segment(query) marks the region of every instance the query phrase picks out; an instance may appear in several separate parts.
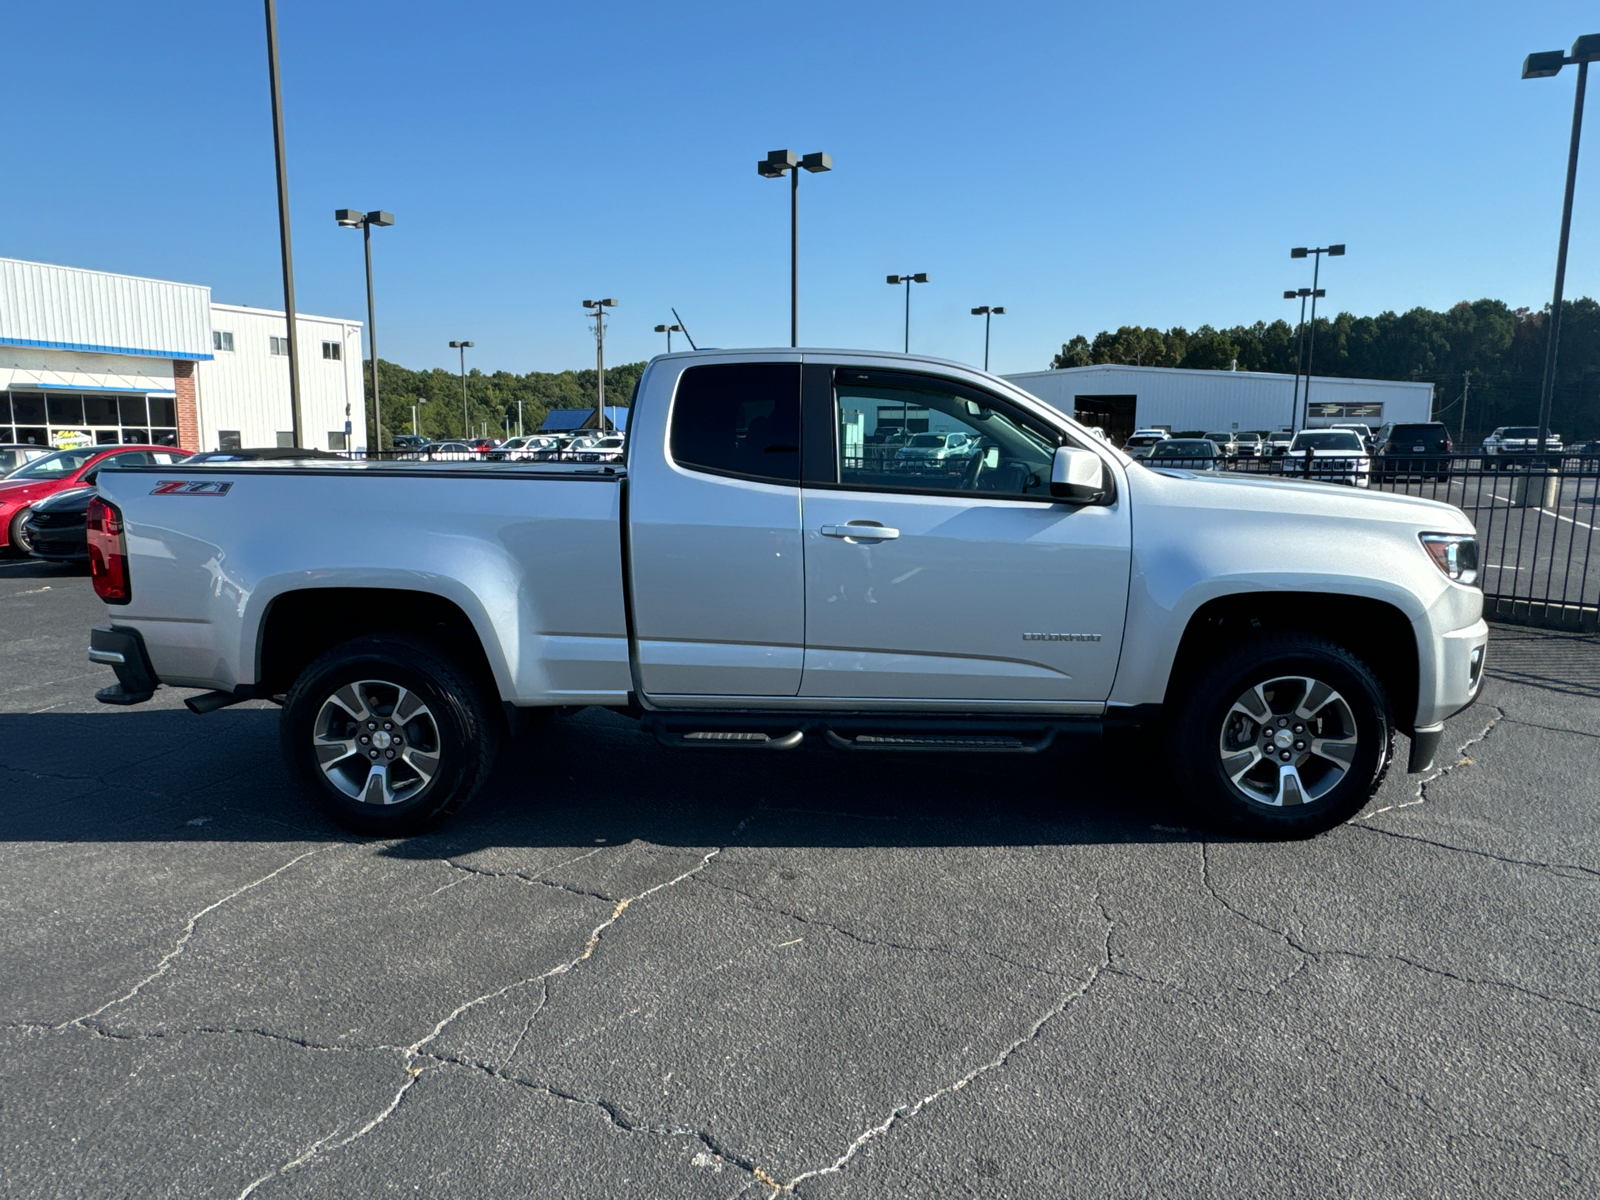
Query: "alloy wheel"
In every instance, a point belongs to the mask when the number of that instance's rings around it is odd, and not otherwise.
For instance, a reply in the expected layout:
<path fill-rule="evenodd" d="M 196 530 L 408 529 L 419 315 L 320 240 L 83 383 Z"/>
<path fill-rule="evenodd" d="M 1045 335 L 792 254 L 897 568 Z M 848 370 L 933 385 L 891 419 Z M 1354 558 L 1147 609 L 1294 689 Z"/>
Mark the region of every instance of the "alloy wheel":
<path fill-rule="evenodd" d="M 1345 778 L 1354 763 L 1358 741 L 1356 719 L 1348 702 L 1330 685 L 1307 676 L 1284 676 L 1258 683 L 1239 696 L 1224 716 L 1218 746 L 1222 770 L 1234 788 L 1251 802 L 1272 807 L 1284 807 L 1315 802 L 1328 794 Z"/>
<path fill-rule="evenodd" d="M 343 685 L 323 702 L 311 731 L 318 763 L 329 782 L 343 794 L 364 804 L 389 805 L 404 803 L 423 793 L 439 771 L 442 739 L 434 716 L 419 695 L 396 683 L 368 679 Z"/>

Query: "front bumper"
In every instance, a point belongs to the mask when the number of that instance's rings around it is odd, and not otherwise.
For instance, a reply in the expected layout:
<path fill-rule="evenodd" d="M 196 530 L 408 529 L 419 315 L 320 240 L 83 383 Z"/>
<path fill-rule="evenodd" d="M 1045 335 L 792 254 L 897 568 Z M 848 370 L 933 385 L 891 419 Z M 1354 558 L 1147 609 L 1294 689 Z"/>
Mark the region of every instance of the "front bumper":
<path fill-rule="evenodd" d="M 1417 718 L 1412 735 L 1412 747 L 1407 771 L 1414 773 L 1430 769 L 1442 737 L 1444 721 L 1475 703 L 1481 695 L 1487 654 L 1488 628 L 1486 621 L 1480 619 L 1473 624 L 1444 634 L 1435 640 L 1435 670 L 1430 693 L 1424 680 L 1424 694 L 1420 696 Z"/>

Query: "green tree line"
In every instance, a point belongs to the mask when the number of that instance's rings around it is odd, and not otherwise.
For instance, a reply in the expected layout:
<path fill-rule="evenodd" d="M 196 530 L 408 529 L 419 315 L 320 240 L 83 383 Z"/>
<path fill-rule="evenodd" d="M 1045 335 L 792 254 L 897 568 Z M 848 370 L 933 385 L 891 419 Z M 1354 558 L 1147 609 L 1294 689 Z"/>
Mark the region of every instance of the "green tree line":
<path fill-rule="evenodd" d="M 1536 423 L 1545 354 L 1548 312 L 1512 307 L 1498 300 L 1484 299 L 1437 311 L 1419 307 L 1404 313 L 1388 311 L 1367 318 L 1344 313 L 1315 320 L 1313 369 L 1316 375 L 1423 381 L 1435 384 L 1435 417 L 1472 442 L 1498 425 Z M 1297 355 L 1296 325 L 1282 319 L 1222 329 L 1204 324 L 1197 329 L 1126 326 L 1087 338 L 1078 335 L 1063 345 L 1050 364 L 1053 369 L 1111 363 L 1218 370 L 1294 373 Z M 1552 428 L 1570 440 L 1600 436 L 1600 304 L 1586 296 L 1563 304 Z"/>
<path fill-rule="evenodd" d="M 465 376 L 467 425 L 471 436 L 506 437 L 508 420 L 511 434 L 516 435 L 520 400 L 522 431 L 535 432 L 551 409 L 591 409 L 595 406 L 597 373 L 594 369 L 518 374 L 501 370 L 487 374 L 474 367 Z M 463 437 L 462 375 L 439 367 L 425 371 L 413 370 L 379 359 L 381 445 L 387 448 L 394 434 L 412 433 L 413 405 L 417 406 L 417 432 L 431 440 Z M 646 364 L 642 361 L 606 368 L 606 406 L 627 406 Z M 365 363 L 364 373 L 370 406 L 371 366 Z"/>

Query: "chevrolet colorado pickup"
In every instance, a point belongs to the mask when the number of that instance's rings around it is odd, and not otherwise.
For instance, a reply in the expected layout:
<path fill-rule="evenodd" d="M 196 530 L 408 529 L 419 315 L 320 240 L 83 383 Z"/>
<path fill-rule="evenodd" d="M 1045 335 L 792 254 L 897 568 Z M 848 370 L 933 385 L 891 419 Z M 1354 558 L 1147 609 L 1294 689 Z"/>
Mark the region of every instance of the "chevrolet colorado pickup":
<path fill-rule="evenodd" d="M 196 713 L 259 697 L 281 704 L 280 742 L 291 772 L 328 814 L 367 834 L 404 835 L 457 810 L 482 787 L 498 744 L 532 710 L 602 705 L 631 715 L 664 744 L 703 751 L 778 753 L 809 743 L 847 752 L 1039 753 L 1063 735 L 1130 729 L 1115 740 L 1145 767 L 1164 760 L 1192 801 L 1215 821 L 1259 837 L 1311 836 L 1357 813 L 1387 771 L 1397 730 L 1410 738 L 1409 769 L 1428 769 L 1447 717 L 1477 697 L 1487 641 L 1473 525 L 1449 504 L 1324 484 L 1144 467 L 1015 385 L 954 363 L 875 352 L 783 350 L 670 354 L 651 361 L 636 393 L 623 463 L 250 462 L 103 470 L 89 516 L 92 578 L 111 620 L 91 633 L 90 660 L 114 666 L 119 682 L 99 693 L 107 703 L 141 703 L 160 685 L 206 690 L 186 701 Z M 972 454 L 908 459 L 897 449 L 920 433 L 962 435 Z"/>

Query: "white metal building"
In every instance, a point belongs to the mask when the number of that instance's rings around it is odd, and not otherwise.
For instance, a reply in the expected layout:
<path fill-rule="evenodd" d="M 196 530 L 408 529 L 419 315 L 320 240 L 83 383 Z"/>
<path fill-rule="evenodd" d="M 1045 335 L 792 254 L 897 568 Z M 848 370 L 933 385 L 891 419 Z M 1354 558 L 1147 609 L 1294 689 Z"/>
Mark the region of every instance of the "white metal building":
<path fill-rule="evenodd" d="M 1098 365 L 1010 375 L 1008 379 L 1057 409 L 1086 424 L 1100 426 L 1119 444 L 1135 428 L 1167 426 L 1176 431 L 1272 430 L 1286 426 L 1324 427 L 1339 422 L 1362 422 L 1374 428 L 1389 422 L 1426 422 L 1432 417 L 1433 391 L 1432 383 L 1314 376 L 1300 381 L 1301 416 L 1295 416 L 1295 376 L 1284 374 L 1111 365 Z"/>
<path fill-rule="evenodd" d="M 156 442 L 192 449 L 284 444 L 292 441 L 286 346 L 287 324 L 282 312 L 213 304 L 207 287 L 0 258 L 0 441 L 55 446 Z M 359 322 L 301 315 L 297 319 L 301 355 L 303 443 L 317 449 L 366 446 Z"/>
<path fill-rule="evenodd" d="M 293 444 L 289 394 L 287 321 L 281 311 L 212 303 L 210 309 L 212 355 L 198 367 L 198 448 L 215 449 Z M 311 449 L 363 449 L 367 446 L 360 322 L 297 314 L 302 418 L 302 443 Z"/>

